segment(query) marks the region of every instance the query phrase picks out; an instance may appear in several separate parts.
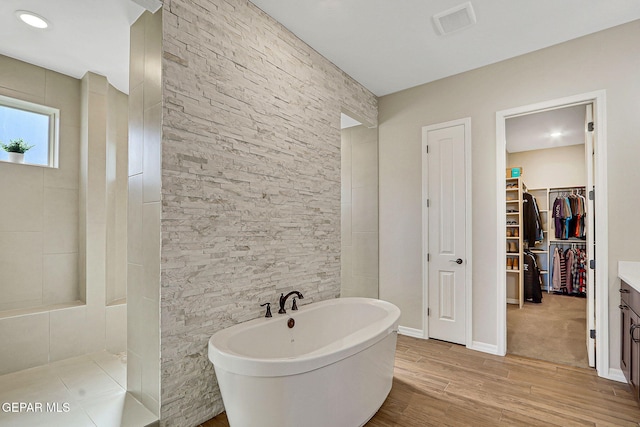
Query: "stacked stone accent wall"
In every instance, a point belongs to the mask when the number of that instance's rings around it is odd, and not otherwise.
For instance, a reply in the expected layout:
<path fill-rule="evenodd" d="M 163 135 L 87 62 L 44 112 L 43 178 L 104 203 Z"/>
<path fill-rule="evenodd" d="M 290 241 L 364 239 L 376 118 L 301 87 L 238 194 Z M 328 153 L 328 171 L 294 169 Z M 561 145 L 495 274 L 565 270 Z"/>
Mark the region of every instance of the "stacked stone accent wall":
<path fill-rule="evenodd" d="M 161 337 L 161 424 L 175 426 L 194 426 L 224 410 L 212 366 L 207 357 L 207 341 L 215 331 L 264 315 L 260 302 L 276 303 L 280 293 L 296 289 L 305 294 L 304 304 L 340 296 L 340 217 L 341 213 L 340 166 L 340 113 L 343 109 L 357 114 L 371 123 L 377 124 L 377 100 L 375 96 L 247 0 L 165 0 L 163 18 L 163 62 Z"/>

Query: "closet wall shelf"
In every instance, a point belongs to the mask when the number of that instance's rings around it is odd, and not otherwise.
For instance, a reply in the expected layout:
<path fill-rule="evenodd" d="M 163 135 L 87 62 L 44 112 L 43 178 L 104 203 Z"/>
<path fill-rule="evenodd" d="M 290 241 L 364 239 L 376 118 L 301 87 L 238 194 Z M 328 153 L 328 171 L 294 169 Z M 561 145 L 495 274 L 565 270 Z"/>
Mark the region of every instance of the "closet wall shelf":
<path fill-rule="evenodd" d="M 524 303 L 522 264 L 522 251 L 523 246 L 522 227 L 522 193 L 527 189 L 520 176 L 511 178 L 506 178 L 505 195 L 505 205 L 507 224 L 505 224 L 507 233 L 506 238 L 507 246 L 505 256 L 507 265 L 506 272 L 508 277 L 507 284 L 507 302 L 513 304 L 518 304 L 521 309 Z M 509 262 L 517 268 L 509 268 Z"/>
<path fill-rule="evenodd" d="M 577 186 L 559 187 L 553 187 L 549 189 L 550 194 L 551 193 L 564 192 L 569 192 L 572 190 L 584 190 L 586 186 L 580 185 L 575 185 Z"/>

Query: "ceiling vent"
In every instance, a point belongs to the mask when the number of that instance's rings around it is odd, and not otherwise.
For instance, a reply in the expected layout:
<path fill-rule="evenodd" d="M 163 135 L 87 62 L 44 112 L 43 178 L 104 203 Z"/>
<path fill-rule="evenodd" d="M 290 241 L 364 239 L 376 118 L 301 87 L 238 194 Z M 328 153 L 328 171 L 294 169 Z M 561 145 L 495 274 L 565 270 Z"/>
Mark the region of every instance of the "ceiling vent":
<path fill-rule="evenodd" d="M 437 14 L 433 15 L 433 19 L 436 29 L 440 35 L 445 35 L 470 27 L 476 23 L 476 17 L 471 3 L 467 1 L 467 3 L 457 6 Z"/>

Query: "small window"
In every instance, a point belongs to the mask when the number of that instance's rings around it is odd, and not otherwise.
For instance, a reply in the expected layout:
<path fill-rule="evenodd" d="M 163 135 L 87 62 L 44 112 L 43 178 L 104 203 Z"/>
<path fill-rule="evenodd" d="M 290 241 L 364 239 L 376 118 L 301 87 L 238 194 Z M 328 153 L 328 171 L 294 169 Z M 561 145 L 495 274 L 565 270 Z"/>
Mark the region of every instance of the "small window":
<path fill-rule="evenodd" d="M 24 163 L 26 164 L 46 166 L 56 168 L 58 167 L 58 132 L 59 110 L 54 108 L 12 98 L 0 96 L 0 143 L 10 145 L 12 141 L 23 140 L 25 144 L 33 147 L 24 153 Z M 0 160 L 9 161 L 9 153 L 3 149 L 0 149 Z"/>

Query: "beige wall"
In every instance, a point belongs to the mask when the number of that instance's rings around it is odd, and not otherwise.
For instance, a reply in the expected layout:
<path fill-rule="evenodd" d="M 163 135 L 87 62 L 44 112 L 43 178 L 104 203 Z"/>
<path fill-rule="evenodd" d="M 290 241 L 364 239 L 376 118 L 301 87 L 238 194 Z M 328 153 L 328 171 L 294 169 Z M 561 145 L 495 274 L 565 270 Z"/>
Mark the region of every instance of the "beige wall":
<path fill-rule="evenodd" d="M 369 128 L 361 125 L 341 130 L 341 297 L 356 296 L 378 298 L 378 156 L 377 128 Z"/>
<path fill-rule="evenodd" d="M 5 95 L 54 107 L 60 109 L 59 169 L 0 163 L 0 180 L 18 184 L 21 194 L 5 194 L 0 216 L 1 224 L 10 224 L 3 215 L 9 215 L 20 230 L 6 233 L 0 229 L 0 252 L 4 243 L 12 246 L 11 255 L 1 254 L 0 259 L 9 261 L 5 267 L 0 264 L 0 275 L 21 270 L 23 275 L 11 280 L 0 277 L 0 294 L 3 284 L 14 290 L 26 290 L 40 296 L 10 307 L 22 309 L 0 311 L 0 332 L 4 345 L 0 347 L 0 374 L 11 372 L 105 349 L 115 352 L 124 351 L 126 341 L 126 306 L 122 304 L 106 306 L 107 287 L 105 265 L 110 262 L 116 268 L 116 259 L 106 259 L 105 247 L 112 246 L 121 250 L 125 244 L 121 234 L 107 245 L 104 237 L 108 216 L 114 222 L 123 220 L 122 208 L 107 216 L 107 205 L 126 202 L 126 191 L 113 195 L 111 202 L 107 201 L 105 188 L 107 179 L 122 183 L 123 176 L 106 176 L 108 161 L 107 144 L 113 145 L 110 155 L 126 165 L 122 150 L 127 144 L 126 125 L 127 119 L 126 96 L 109 85 L 105 78 L 90 73 L 80 80 L 9 58 L 0 56 L 0 92 Z M 0 301 L 16 303 L 10 295 L 1 294 Z M 122 278 L 113 278 L 114 287 L 123 288 Z M 95 223 L 100 223 L 104 234 L 97 233 Z M 29 252 L 16 255 L 26 247 Z M 28 265 L 20 264 L 23 259 L 29 261 Z"/>
<path fill-rule="evenodd" d="M 610 211 L 609 236 L 609 277 L 610 366 L 617 369 L 619 364 L 619 334 L 617 260 L 640 260 L 639 231 L 630 226 L 640 208 L 640 199 L 635 196 L 640 178 L 639 110 L 640 88 L 638 77 L 640 73 L 640 20 L 502 62 L 380 98 L 379 105 L 380 189 L 380 296 L 399 305 L 402 311 L 401 325 L 421 329 L 421 287 L 420 210 L 421 127 L 465 117 L 472 118 L 473 206 L 473 341 L 491 346 L 497 343 L 496 311 L 504 308 L 497 307 L 496 270 L 496 179 L 505 172 L 496 168 L 496 112 L 535 103 L 602 89 L 606 90 L 607 101 L 608 167 L 608 191 Z"/>
<path fill-rule="evenodd" d="M 161 72 L 162 10 L 154 14 L 146 12 L 131 26 L 130 43 L 129 144 L 128 195 L 128 244 L 127 255 L 128 269 L 127 304 L 129 321 L 127 327 L 127 389 L 150 410 L 158 416 L 160 409 L 160 257 L 160 215 L 161 211 L 160 176 L 161 169 L 160 154 L 162 112 L 161 103 Z"/>
<path fill-rule="evenodd" d="M 523 180 L 528 188 L 543 188 L 577 186 L 586 186 L 585 145 L 573 145 L 571 146 L 529 151 L 507 154 L 506 163 L 507 167 L 523 167 Z"/>

